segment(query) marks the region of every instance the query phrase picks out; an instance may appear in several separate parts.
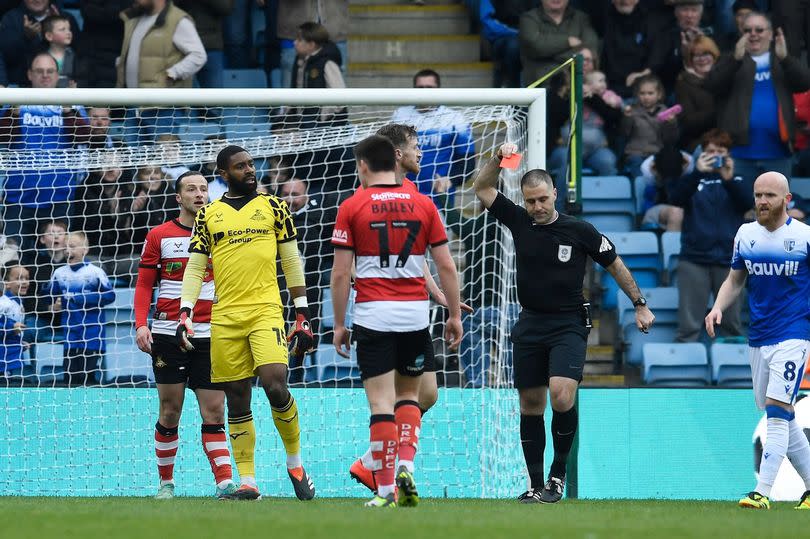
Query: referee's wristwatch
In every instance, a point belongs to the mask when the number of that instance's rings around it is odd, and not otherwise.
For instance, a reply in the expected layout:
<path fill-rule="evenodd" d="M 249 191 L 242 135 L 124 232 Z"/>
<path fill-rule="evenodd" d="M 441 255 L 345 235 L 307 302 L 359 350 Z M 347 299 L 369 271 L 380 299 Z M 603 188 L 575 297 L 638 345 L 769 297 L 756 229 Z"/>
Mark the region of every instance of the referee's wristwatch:
<path fill-rule="evenodd" d="M 637 308 L 638 307 L 647 306 L 647 301 L 645 297 L 644 296 L 640 296 L 639 298 L 634 301 L 633 302 L 633 306 Z"/>

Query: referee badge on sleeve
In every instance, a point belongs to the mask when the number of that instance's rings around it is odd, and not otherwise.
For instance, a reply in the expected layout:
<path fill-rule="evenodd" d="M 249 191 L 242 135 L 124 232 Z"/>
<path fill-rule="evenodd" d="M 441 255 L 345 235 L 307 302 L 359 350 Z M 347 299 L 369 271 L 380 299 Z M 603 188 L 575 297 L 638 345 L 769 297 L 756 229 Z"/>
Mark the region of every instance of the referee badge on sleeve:
<path fill-rule="evenodd" d="M 570 260 L 572 251 L 572 246 L 568 245 L 560 245 L 558 249 L 558 257 L 559 261 L 563 262 L 567 262 Z"/>

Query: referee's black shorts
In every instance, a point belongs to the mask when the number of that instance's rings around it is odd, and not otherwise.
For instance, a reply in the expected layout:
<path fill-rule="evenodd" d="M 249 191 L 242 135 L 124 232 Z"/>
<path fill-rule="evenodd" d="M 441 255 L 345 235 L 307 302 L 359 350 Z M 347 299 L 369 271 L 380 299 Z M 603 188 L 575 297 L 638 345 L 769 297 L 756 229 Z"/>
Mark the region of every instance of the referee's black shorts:
<path fill-rule="evenodd" d="M 548 386 L 550 377 L 556 376 L 581 381 L 585 362 L 589 329 L 585 325 L 582 312 L 549 314 L 533 312 L 523 309 L 511 333 L 511 340 L 513 344 L 514 384 L 517 389 Z"/>

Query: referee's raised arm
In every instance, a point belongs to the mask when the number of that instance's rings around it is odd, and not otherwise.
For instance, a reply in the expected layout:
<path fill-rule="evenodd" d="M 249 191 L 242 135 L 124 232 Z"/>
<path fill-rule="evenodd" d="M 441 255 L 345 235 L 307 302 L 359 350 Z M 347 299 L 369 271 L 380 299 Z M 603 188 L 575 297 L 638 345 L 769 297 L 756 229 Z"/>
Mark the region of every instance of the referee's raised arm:
<path fill-rule="evenodd" d="M 500 162 L 505 157 L 510 157 L 517 149 L 517 145 L 512 143 L 504 143 L 498 150 L 495 156 L 490 159 L 478 173 L 475 178 L 473 186 L 476 196 L 482 203 L 487 208 L 491 207 L 497 197 L 498 192 L 496 187 L 500 173 Z"/>

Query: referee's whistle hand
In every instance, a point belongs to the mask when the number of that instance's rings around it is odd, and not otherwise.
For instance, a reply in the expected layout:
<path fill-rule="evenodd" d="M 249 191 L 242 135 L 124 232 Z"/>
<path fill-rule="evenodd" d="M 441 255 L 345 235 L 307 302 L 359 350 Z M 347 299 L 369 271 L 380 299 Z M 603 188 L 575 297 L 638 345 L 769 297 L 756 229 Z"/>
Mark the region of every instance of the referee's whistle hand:
<path fill-rule="evenodd" d="M 460 343 L 463 335 L 463 330 L 460 317 L 456 318 L 452 317 L 445 322 L 445 340 L 447 341 L 449 349 L 454 351 L 458 349 Z"/>
<path fill-rule="evenodd" d="M 643 333 L 648 333 L 649 329 L 653 324 L 655 320 L 655 316 L 649 308 L 645 306 L 641 306 L 636 309 L 635 315 L 637 328 Z"/>
<path fill-rule="evenodd" d="M 722 311 L 713 308 L 708 314 L 705 319 L 705 326 L 708 334 L 711 338 L 715 338 L 715 326 L 722 323 Z"/>
<path fill-rule="evenodd" d="M 350 358 L 350 345 L 349 332 L 345 326 L 336 326 L 333 330 L 333 343 L 339 355 L 346 358 Z"/>

